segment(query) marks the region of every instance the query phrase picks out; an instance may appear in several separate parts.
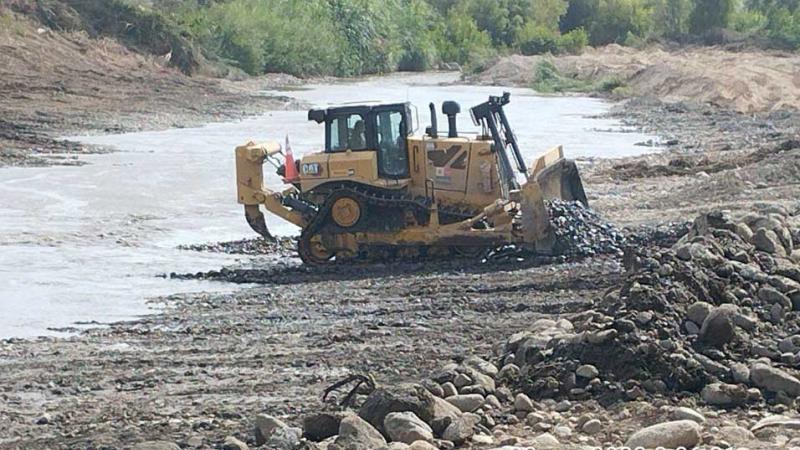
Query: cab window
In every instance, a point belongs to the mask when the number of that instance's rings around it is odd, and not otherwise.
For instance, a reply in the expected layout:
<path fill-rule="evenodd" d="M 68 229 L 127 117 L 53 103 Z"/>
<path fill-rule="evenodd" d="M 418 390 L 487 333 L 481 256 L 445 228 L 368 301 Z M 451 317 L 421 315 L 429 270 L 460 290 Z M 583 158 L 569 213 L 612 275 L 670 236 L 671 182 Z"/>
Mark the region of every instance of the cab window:
<path fill-rule="evenodd" d="M 379 168 L 382 174 L 391 177 L 404 177 L 408 175 L 409 166 L 408 163 L 408 156 L 404 129 L 405 125 L 402 112 L 397 111 L 381 111 L 376 114 L 378 156 Z"/>
<path fill-rule="evenodd" d="M 353 150 L 365 150 L 367 146 L 366 124 L 363 116 L 359 114 L 349 114 L 336 117 L 331 121 L 330 127 L 330 151 L 334 152 L 338 151 Z"/>

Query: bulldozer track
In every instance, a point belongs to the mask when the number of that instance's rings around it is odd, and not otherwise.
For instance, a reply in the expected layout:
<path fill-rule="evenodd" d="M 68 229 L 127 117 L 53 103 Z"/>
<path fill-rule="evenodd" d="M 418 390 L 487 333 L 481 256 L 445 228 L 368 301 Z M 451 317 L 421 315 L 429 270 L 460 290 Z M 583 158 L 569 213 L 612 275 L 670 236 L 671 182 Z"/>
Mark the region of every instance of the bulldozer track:
<path fill-rule="evenodd" d="M 387 210 L 402 211 L 411 210 L 419 222 L 423 223 L 429 213 L 434 200 L 426 197 L 413 197 L 404 193 L 400 193 L 348 183 L 342 183 L 325 187 L 326 198 L 324 203 L 318 207 L 317 212 L 301 233 L 298 244 L 298 252 L 304 263 L 311 265 L 331 264 L 330 258 L 322 260 L 314 256 L 311 250 L 311 240 L 314 236 L 328 232 L 333 234 L 351 233 L 355 230 L 342 229 L 335 224 L 331 218 L 331 209 L 336 200 L 346 196 L 354 198 L 370 208 L 383 208 Z M 436 247 L 436 251 L 430 252 L 432 247 L 411 245 L 403 246 L 363 245 L 359 245 L 357 257 L 347 258 L 346 262 L 367 262 L 396 261 L 400 259 L 411 259 L 428 258 L 437 253 L 446 253 L 442 250 L 459 250 L 454 247 Z M 445 205 L 437 205 L 441 224 L 452 223 L 474 217 L 479 211 Z M 484 248 L 479 251 L 464 251 L 461 256 L 477 256 Z M 389 224 L 399 228 L 405 226 L 404 224 Z M 475 246 L 463 246 L 472 250 Z"/>

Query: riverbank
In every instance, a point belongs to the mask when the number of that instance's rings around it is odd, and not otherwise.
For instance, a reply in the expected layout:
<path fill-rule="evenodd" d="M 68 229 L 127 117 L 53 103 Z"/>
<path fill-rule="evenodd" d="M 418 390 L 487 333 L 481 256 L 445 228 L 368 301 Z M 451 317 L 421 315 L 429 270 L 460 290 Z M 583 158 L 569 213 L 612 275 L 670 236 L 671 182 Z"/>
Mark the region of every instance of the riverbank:
<path fill-rule="evenodd" d="M 122 132 L 194 126 L 210 122 L 230 121 L 269 110 L 298 107 L 289 97 L 266 96 L 259 92 L 277 87 L 297 85 L 301 81 L 291 76 L 275 75 L 237 80 L 185 75 L 158 56 L 135 53 L 113 39 L 89 38 L 84 32 L 55 32 L 24 16 L 15 16 L 11 26 L 0 28 L 0 166 L 33 166 L 59 164 L 81 164 L 80 155 L 108 150 L 61 139 L 66 135 Z"/>
<path fill-rule="evenodd" d="M 598 48 L 588 48 L 579 55 L 542 56 L 529 56 L 515 55 L 498 58 L 486 64 L 482 71 L 467 77 L 471 83 L 521 86 L 530 87 L 538 82 L 558 84 L 558 80 L 540 80 L 541 76 L 554 77 L 550 72 L 542 73 L 541 67 L 543 63 L 552 65 L 568 91 L 576 89 L 594 91 L 601 90 L 600 94 L 614 98 L 630 98 L 645 97 L 668 103 L 689 102 L 701 105 L 711 105 L 742 113 L 787 110 L 796 110 L 800 104 L 800 79 L 796 69 L 800 63 L 800 54 L 793 52 L 767 51 L 742 49 L 733 51 L 717 47 L 685 47 L 653 46 L 639 49 L 613 44 Z"/>

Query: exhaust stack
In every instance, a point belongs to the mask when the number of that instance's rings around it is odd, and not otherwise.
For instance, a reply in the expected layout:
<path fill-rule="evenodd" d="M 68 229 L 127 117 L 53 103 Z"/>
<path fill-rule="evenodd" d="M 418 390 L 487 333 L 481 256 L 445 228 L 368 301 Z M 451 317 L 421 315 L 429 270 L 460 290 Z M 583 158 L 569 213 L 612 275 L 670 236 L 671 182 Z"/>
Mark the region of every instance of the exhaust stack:
<path fill-rule="evenodd" d="M 433 138 L 438 138 L 438 130 L 436 112 L 435 105 L 432 101 L 429 105 L 431 120 L 431 125 L 426 131 L 427 134 Z"/>
<path fill-rule="evenodd" d="M 453 138 L 458 136 L 456 115 L 457 116 L 461 111 L 460 105 L 454 101 L 445 101 L 442 105 L 442 111 L 448 118 L 449 128 L 448 137 Z"/>

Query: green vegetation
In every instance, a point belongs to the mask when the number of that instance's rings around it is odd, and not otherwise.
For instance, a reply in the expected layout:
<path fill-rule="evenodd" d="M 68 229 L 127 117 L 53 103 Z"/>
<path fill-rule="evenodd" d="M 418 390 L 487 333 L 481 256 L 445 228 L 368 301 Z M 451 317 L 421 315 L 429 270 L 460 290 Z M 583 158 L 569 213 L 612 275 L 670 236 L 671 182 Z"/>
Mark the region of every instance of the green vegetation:
<path fill-rule="evenodd" d="M 763 45 L 788 49 L 800 49 L 800 0 L 58 0 L 79 11 L 82 18 L 89 17 L 90 30 L 122 37 L 128 45 L 158 54 L 170 53 L 173 62 L 189 73 L 200 56 L 237 67 L 248 73 L 283 72 L 298 75 L 331 75 L 348 76 L 404 70 L 426 70 L 449 62 L 472 68 L 485 64 L 494 56 L 511 53 L 534 54 L 572 54 L 581 52 L 585 46 L 615 43 L 639 47 L 655 40 L 675 40 L 681 42 L 706 42 L 708 36 L 738 36 Z M 542 69 L 543 83 L 557 89 L 565 82 Z M 53 0 L 39 0 L 39 4 L 57 3 Z M 719 34 L 725 28 L 733 33 Z"/>
<path fill-rule="evenodd" d="M 609 77 L 594 81 L 567 77 L 558 71 L 552 62 L 547 60 L 542 60 L 537 65 L 535 71 L 535 80 L 532 87 L 538 92 L 543 93 L 586 92 L 597 92 L 612 93 L 620 89 L 624 89 L 624 84 L 619 78 L 613 77 Z"/>

